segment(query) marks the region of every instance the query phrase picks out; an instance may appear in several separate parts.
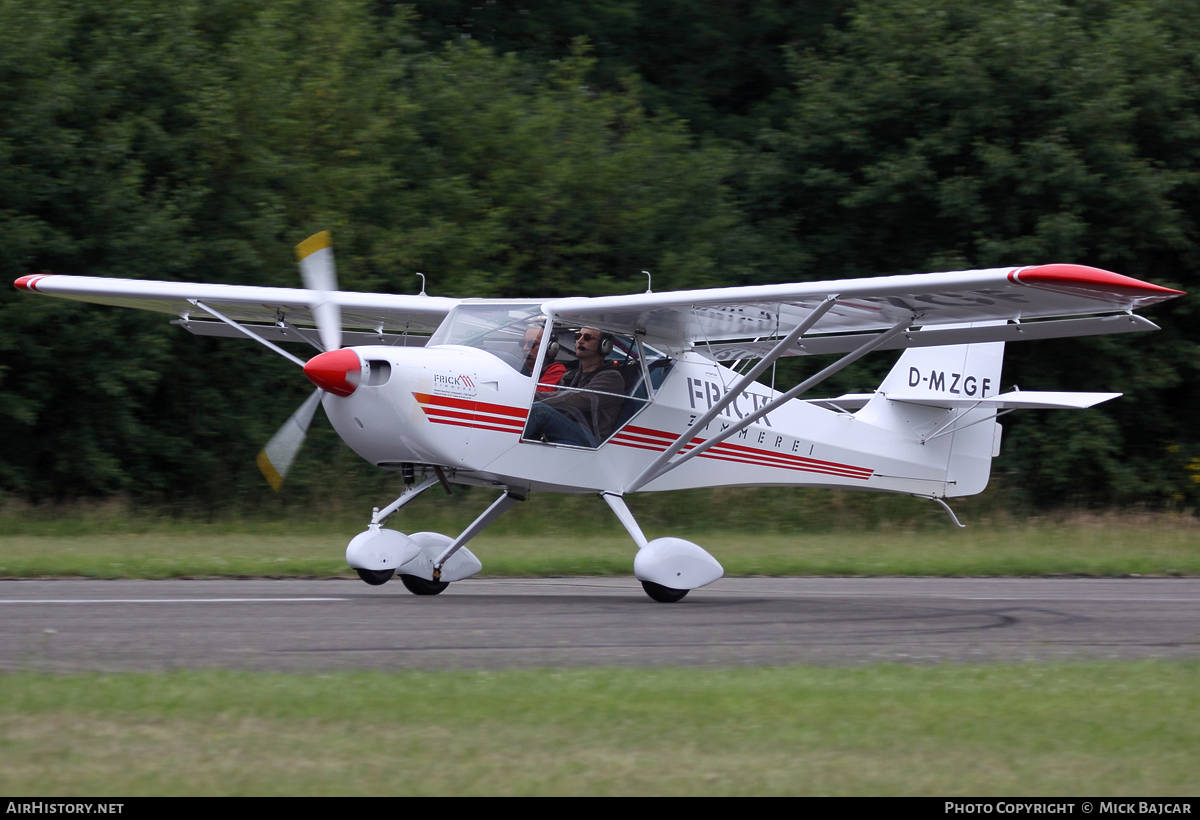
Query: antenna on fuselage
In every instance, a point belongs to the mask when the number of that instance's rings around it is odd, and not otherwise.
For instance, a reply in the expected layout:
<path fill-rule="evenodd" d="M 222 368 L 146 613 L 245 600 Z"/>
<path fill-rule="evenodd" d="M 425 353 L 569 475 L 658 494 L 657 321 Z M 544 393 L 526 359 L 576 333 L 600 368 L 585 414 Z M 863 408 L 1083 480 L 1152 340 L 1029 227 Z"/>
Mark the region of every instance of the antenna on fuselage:
<path fill-rule="evenodd" d="M 424 274 L 420 272 L 416 272 L 415 276 L 416 275 L 420 277 L 422 281 L 421 289 L 419 295 L 426 296 L 426 279 Z"/>
<path fill-rule="evenodd" d="M 648 286 L 646 292 L 647 294 L 652 293 L 652 280 L 650 272 L 643 270 L 642 272 L 647 276 L 648 282 Z"/>

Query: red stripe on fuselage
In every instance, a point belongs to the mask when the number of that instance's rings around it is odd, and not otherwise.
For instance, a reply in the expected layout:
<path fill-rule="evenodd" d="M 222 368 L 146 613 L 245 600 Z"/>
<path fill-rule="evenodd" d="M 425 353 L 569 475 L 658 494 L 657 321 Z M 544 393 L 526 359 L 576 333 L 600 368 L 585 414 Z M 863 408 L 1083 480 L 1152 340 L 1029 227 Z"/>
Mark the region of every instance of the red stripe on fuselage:
<path fill-rule="evenodd" d="M 625 432 L 662 439 L 668 444 L 676 439 L 679 435 L 661 431 L 632 425 L 628 425 L 620 432 Z M 694 442 L 699 439 L 693 439 Z"/>
<path fill-rule="evenodd" d="M 470 421 L 483 421 L 499 425 L 511 426 L 519 430 L 523 425 L 523 421 L 505 418 L 500 418 L 440 408 L 423 407 L 424 412 L 432 419 L 436 420 L 442 418 Z"/>
<path fill-rule="evenodd" d="M 528 411 L 513 407 L 419 393 L 413 393 L 428 418 L 433 422 L 446 425 L 513 433 L 520 433 Z M 723 442 L 702 453 L 700 457 L 709 459 L 867 480 L 874 474 L 872 468 L 863 468 L 735 444 Z M 657 452 L 663 452 L 678 436 L 665 431 L 630 425 L 617 432 L 610 441 L 620 446 Z M 695 437 L 682 449 L 686 451 L 703 443 L 704 439 Z M 482 412 L 509 418 L 489 418 L 479 414 Z"/>
<path fill-rule="evenodd" d="M 505 415 L 524 419 L 528 414 L 528 409 L 488 403 L 471 399 L 464 399 L 420 393 L 413 393 L 416 400 L 423 405 L 437 405 L 475 411 L 487 412 L 499 415 Z"/>
<path fill-rule="evenodd" d="M 419 393 L 413 393 L 420 407 L 430 421 L 439 424 L 508 433 L 520 433 L 524 425 L 524 419 L 528 412 L 519 408 L 470 400 Z"/>
<path fill-rule="evenodd" d="M 700 457 L 777 468 L 834 475 L 863 480 L 869 480 L 874 472 L 872 468 L 864 468 L 730 443 L 722 442 L 701 453 Z M 667 432 L 640 427 L 628 426 L 614 436 L 612 441 L 621 446 L 653 450 L 661 452 L 679 436 Z M 693 438 L 683 449 L 684 453 L 703 443 L 703 439 Z"/>
<path fill-rule="evenodd" d="M 748 454 L 776 456 L 791 460 L 824 468 L 840 469 L 858 472 L 873 473 L 872 468 L 862 468 L 795 455 L 784 453 L 777 453 L 773 451 L 762 450 L 729 442 L 723 442 L 722 444 L 714 445 L 713 449 L 716 450 L 724 448 L 737 451 L 744 451 Z"/>
<path fill-rule="evenodd" d="M 435 423 L 447 426 L 456 426 L 466 428 L 492 431 L 506 433 L 520 433 L 522 428 L 495 427 L 476 421 L 466 421 L 462 422 L 445 419 L 430 419 Z"/>

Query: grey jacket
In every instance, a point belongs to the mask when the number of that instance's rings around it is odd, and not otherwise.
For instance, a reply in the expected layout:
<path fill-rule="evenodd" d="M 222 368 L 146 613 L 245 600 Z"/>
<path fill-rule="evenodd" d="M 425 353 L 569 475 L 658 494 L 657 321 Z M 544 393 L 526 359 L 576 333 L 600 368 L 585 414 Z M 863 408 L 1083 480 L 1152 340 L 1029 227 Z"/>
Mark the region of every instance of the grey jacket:
<path fill-rule="evenodd" d="M 606 439 L 613 431 L 624 401 L 625 383 L 619 371 L 611 366 L 606 365 L 586 373 L 578 368 L 568 372 L 559 383 L 559 389 L 552 393 L 538 395 L 538 399 L 547 405 L 564 413 L 574 420 L 590 429 L 599 441 Z M 589 391 L 602 391 L 607 396 L 600 393 L 565 390 L 560 388 L 583 388 Z"/>

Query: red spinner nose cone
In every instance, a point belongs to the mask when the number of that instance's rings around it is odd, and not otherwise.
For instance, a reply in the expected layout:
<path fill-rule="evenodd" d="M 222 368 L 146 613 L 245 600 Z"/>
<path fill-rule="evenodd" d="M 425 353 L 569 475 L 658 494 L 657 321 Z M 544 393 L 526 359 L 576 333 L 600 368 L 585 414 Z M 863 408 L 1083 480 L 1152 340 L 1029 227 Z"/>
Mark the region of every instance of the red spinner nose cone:
<path fill-rule="evenodd" d="M 358 356 L 352 349 L 343 349 L 325 352 L 310 359 L 304 366 L 305 375 L 318 387 L 337 396 L 344 397 L 350 396 L 356 389 L 361 377 L 362 365 Z"/>

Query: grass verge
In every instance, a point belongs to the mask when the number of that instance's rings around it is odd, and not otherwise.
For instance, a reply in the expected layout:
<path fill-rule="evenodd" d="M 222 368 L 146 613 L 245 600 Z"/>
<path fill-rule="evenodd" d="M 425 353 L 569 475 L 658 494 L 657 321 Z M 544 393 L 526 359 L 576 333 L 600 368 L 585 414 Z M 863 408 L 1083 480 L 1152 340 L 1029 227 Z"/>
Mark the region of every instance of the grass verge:
<path fill-rule="evenodd" d="M 58 795 L 612 794 L 999 795 L 1194 795 L 1200 786 L 1200 664 L 1139 662 L 986 666 L 618 670 L 614 669 L 300 675 L 212 672 L 62 676 L 28 673 L 0 675 L 0 793 Z"/>
<path fill-rule="evenodd" d="M 730 575 L 837 575 L 1006 576 L 1061 575 L 1117 576 L 1134 575 L 1200 575 L 1200 528 L 1183 519 L 1077 517 L 1066 521 L 975 525 L 964 530 L 883 528 L 814 533 L 719 531 L 685 534 L 716 555 Z M 358 528 L 324 531 L 301 527 L 295 534 L 283 535 L 278 528 L 174 525 L 124 533 L 0 536 L 0 577 L 26 578 L 60 576 L 105 578 L 232 577 L 320 577 L 350 574 L 344 560 L 345 545 Z M 486 532 L 470 544 L 483 563 L 485 576 L 630 575 L 635 548 L 626 533 L 587 529 L 584 535 Z M 649 537 L 669 534 L 650 530 Z"/>

